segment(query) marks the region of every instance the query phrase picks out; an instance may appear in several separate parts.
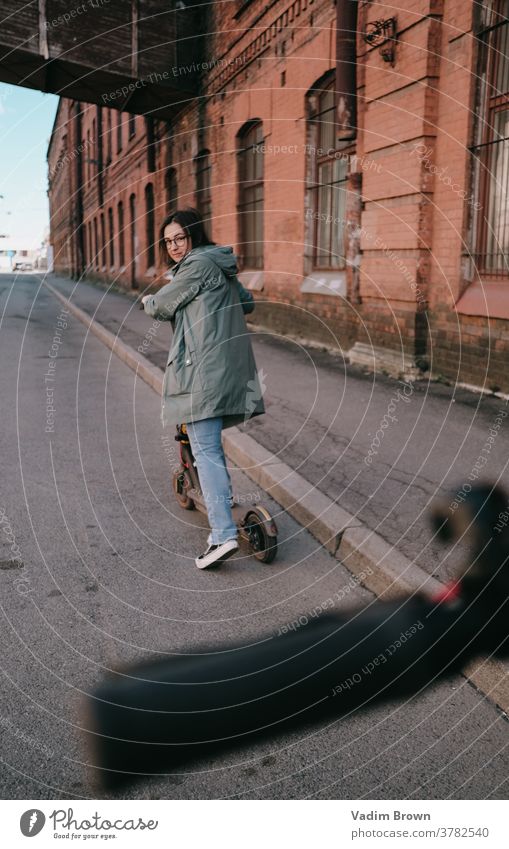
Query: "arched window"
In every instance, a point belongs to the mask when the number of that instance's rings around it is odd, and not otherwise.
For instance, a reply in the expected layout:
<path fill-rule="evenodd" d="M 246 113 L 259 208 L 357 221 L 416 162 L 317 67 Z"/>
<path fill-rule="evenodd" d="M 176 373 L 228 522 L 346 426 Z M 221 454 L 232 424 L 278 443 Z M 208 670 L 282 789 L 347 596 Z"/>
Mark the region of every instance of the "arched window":
<path fill-rule="evenodd" d="M 177 173 L 175 168 L 171 167 L 166 170 L 165 179 L 166 203 L 166 214 L 169 215 L 177 209 L 178 194 L 177 177 Z"/>
<path fill-rule="evenodd" d="M 114 267 L 115 263 L 114 254 L 114 228 L 113 209 L 110 207 L 108 210 L 109 234 L 109 261 L 110 267 Z"/>
<path fill-rule="evenodd" d="M 88 248 L 87 265 L 89 269 L 93 268 L 94 262 L 93 240 L 92 231 L 92 223 L 88 221 L 87 233 L 88 231 Z"/>
<path fill-rule="evenodd" d="M 105 222 L 104 215 L 102 212 L 100 216 L 101 240 L 101 264 L 104 269 L 106 266 L 106 243 Z"/>
<path fill-rule="evenodd" d="M 118 206 L 118 238 L 119 260 L 119 264 L 122 268 L 125 264 L 125 253 L 124 230 L 124 218 L 123 203 L 119 201 Z"/>
<path fill-rule="evenodd" d="M 509 21 L 507 17 L 507 3 L 502 0 L 488 0 L 476 7 L 476 41 L 478 45 L 477 92 L 476 122 L 474 128 L 473 167 L 473 184 L 476 203 L 471 206 L 474 216 L 472 231 L 475 235 L 475 255 L 477 270 L 486 278 L 501 278 L 509 282 Z"/>
<path fill-rule="evenodd" d="M 195 181 L 196 207 L 200 213 L 206 226 L 207 231 L 210 237 L 211 229 L 212 204 L 211 199 L 211 167 L 210 152 L 207 150 L 202 150 L 195 159 Z"/>
<path fill-rule="evenodd" d="M 106 165 L 110 164 L 112 160 L 112 110 L 107 108 L 107 148 Z"/>
<path fill-rule="evenodd" d="M 263 154 L 261 147 L 263 140 L 263 129 L 261 121 L 251 121 L 243 127 L 238 135 L 238 184 L 239 188 L 238 205 L 240 244 L 240 253 L 243 259 L 244 268 L 259 269 L 263 268 L 263 225 L 264 205 Z"/>
<path fill-rule="evenodd" d="M 146 247 L 147 267 L 153 267 L 155 264 L 155 225 L 154 202 L 154 192 L 152 183 L 148 183 L 145 188 L 146 226 Z"/>
<path fill-rule="evenodd" d="M 91 178 L 92 171 L 91 170 L 92 166 L 91 165 L 91 158 L 92 154 L 91 153 L 90 131 L 91 130 L 87 129 L 87 143 L 85 163 L 86 163 L 86 179 L 88 182 Z"/>
<path fill-rule="evenodd" d="M 349 158 L 344 141 L 338 149 L 335 137 L 334 74 L 330 74 L 314 85 L 307 96 L 307 135 L 308 143 L 307 192 L 310 204 L 305 213 L 307 218 L 313 222 L 314 228 L 311 239 L 312 243 L 312 264 L 315 268 L 336 270 L 345 268 L 346 205 Z"/>
<path fill-rule="evenodd" d="M 154 172 L 156 169 L 156 144 L 154 120 L 152 116 L 145 116 L 145 123 L 146 144 L 147 160 L 147 166 L 148 172 Z"/>
<path fill-rule="evenodd" d="M 129 202 L 130 221 L 129 224 L 130 252 L 131 264 L 130 262 L 131 274 L 131 285 L 133 289 L 138 289 L 137 274 L 137 247 L 136 224 L 136 197 L 134 193 L 130 195 Z"/>
<path fill-rule="evenodd" d="M 96 124 L 95 119 L 92 119 L 92 123 L 91 140 L 92 150 L 89 150 L 89 165 L 90 169 L 89 176 L 92 181 L 96 173 L 98 158 L 98 151 L 96 131 Z"/>
<path fill-rule="evenodd" d="M 120 153 L 122 149 L 123 135 L 123 113 L 119 111 L 117 114 L 117 153 Z"/>
<path fill-rule="evenodd" d="M 95 217 L 93 221 L 94 233 L 94 266 L 97 270 L 99 267 L 99 255 L 98 232 L 98 227 L 97 218 Z"/>

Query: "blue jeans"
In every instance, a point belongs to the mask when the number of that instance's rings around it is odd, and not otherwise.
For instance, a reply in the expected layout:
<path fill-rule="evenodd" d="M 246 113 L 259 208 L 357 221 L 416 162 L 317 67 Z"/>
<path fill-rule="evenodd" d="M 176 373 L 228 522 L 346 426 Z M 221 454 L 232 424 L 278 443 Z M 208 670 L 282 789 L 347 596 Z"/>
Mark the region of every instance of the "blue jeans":
<path fill-rule="evenodd" d="M 215 417 L 187 424 L 187 430 L 191 446 L 195 459 L 202 491 L 207 509 L 209 524 L 211 530 L 208 539 L 209 544 L 217 545 L 222 544 L 228 540 L 237 538 L 237 528 L 233 519 L 230 503 L 232 492 L 231 479 L 226 466 L 226 462 L 221 440 L 222 424 L 222 417 Z"/>

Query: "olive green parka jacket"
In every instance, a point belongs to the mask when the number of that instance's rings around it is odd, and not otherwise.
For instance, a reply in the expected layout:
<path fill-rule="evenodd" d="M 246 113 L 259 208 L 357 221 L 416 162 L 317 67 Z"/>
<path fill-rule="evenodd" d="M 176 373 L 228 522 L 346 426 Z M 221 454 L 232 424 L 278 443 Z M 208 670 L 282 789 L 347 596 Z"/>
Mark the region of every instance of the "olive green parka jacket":
<path fill-rule="evenodd" d="M 171 320 L 174 331 L 163 383 L 162 404 L 162 422 L 165 427 L 219 416 L 223 417 L 223 426 L 228 427 L 245 421 L 264 412 L 263 391 L 258 375 L 244 313 L 254 310 L 254 301 L 251 294 L 244 289 L 237 277 L 237 264 L 231 247 L 208 245 L 192 249 L 183 259 L 172 268 L 173 280 L 144 302 L 145 313 L 160 321 Z"/>

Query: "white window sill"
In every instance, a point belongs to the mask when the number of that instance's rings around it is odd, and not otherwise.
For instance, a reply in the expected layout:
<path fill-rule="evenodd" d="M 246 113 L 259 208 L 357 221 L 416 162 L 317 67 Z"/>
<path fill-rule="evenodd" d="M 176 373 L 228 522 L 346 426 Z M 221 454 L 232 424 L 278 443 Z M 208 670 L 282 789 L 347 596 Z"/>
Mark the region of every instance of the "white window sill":
<path fill-rule="evenodd" d="M 264 270 L 254 270 L 252 271 L 245 271 L 238 275 L 238 278 L 244 287 L 249 290 L 262 291 L 264 287 Z"/>
<path fill-rule="evenodd" d="M 346 274 L 346 270 L 338 271 L 323 271 L 317 270 L 303 279 L 300 289 L 301 293 L 319 294 L 346 297 L 347 293 Z"/>

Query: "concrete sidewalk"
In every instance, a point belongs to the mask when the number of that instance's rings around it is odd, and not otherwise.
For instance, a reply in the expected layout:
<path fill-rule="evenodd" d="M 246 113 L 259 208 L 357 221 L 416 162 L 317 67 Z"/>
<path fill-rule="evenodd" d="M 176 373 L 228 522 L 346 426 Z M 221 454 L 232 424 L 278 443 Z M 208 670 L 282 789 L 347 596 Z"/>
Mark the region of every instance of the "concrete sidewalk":
<path fill-rule="evenodd" d="M 438 492 L 466 489 L 477 478 L 509 483 L 509 408 L 504 399 L 480 395 L 440 383 L 404 383 L 348 365 L 340 355 L 309 348 L 251 324 L 257 366 L 264 383 L 267 415 L 225 433 L 225 447 L 229 456 L 348 567 L 365 586 L 382 596 L 423 587 L 430 592 L 454 575 L 466 552 L 462 544 L 446 550 L 435 541 L 427 520 L 428 507 Z M 82 311 L 81 320 L 95 319 L 94 332 L 158 391 L 169 345 L 171 328 L 147 317 L 128 294 L 105 290 L 92 284 L 51 276 L 45 278 L 50 287 Z M 509 685 L 504 664 L 485 662 L 469 670 L 469 678 L 505 710 L 509 710 Z"/>

